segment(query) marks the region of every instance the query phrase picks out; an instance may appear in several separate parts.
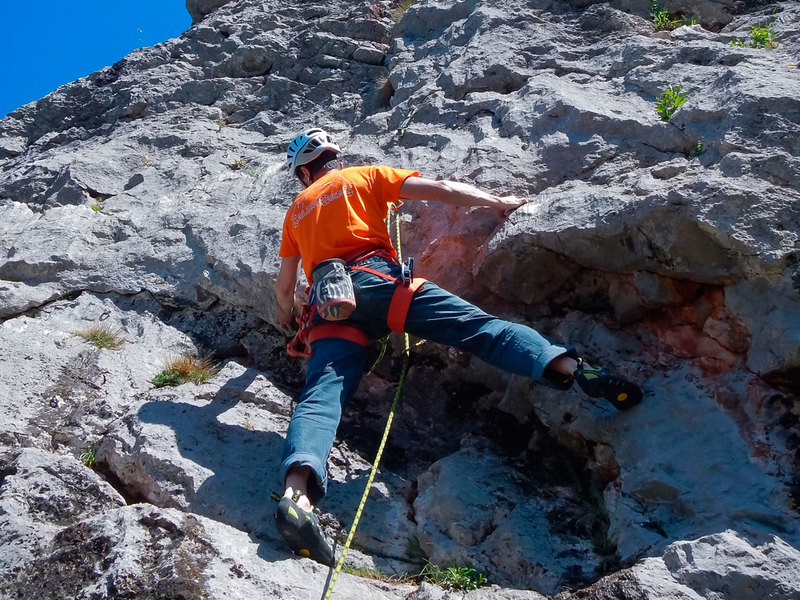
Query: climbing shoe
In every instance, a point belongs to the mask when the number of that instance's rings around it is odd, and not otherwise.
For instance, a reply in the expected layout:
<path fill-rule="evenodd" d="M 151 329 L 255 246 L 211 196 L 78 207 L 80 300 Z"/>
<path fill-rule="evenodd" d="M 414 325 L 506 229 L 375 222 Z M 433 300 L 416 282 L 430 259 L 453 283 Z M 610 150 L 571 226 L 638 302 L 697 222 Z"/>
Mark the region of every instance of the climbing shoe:
<path fill-rule="evenodd" d="M 601 367 L 592 367 L 584 363 L 582 359 L 578 359 L 578 366 L 573 373 L 574 380 L 587 395 L 593 398 L 603 397 L 611 403 L 617 410 L 626 410 L 641 402 L 642 398 L 642 391 L 637 385 Z"/>
<path fill-rule="evenodd" d="M 309 558 L 327 566 L 332 566 L 334 562 L 334 554 L 325 539 L 317 519 L 313 512 L 304 510 L 296 504 L 300 494 L 296 493 L 293 498 L 285 497 L 281 498 L 274 515 L 278 531 L 296 555 Z"/>

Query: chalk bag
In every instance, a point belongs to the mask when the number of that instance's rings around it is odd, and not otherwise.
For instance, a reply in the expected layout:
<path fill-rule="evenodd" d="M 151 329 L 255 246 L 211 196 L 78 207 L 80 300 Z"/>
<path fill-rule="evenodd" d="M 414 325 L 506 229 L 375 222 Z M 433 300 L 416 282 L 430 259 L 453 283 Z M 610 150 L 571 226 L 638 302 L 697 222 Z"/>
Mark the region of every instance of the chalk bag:
<path fill-rule="evenodd" d="M 317 264 L 311 272 L 311 276 L 313 283 L 311 287 L 312 302 L 316 304 L 317 311 L 323 319 L 330 321 L 337 321 L 347 319 L 355 309 L 356 303 L 353 285 L 344 261 L 337 259 L 328 259 Z"/>

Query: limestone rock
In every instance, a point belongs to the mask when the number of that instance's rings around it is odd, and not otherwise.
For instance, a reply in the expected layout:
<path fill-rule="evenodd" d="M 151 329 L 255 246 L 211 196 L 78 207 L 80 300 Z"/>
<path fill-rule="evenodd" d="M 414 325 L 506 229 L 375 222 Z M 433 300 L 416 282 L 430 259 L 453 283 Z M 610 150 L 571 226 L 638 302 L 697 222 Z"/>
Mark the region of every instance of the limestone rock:
<path fill-rule="evenodd" d="M 195 23 L 200 21 L 215 10 L 231 1 L 232 0 L 186 0 L 186 7 L 192 18 Z"/>
<path fill-rule="evenodd" d="M 419 479 L 418 494 L 414 506 L 418 528 L 417 539 L 431 562 L 438 565 L 469 565 L 482 573 L 492 573 L 492 581 L 511 588 L 540 590 L 545 593 L 554 593 L 566 582 L 591 581 L 598 574 L 601 559 L 588 541 L 570 533 L 584 527 L 591 529 L 591 524 L 580 525 L 577 514 L 588 521 L 592 519 L 566 489 L 556 491 L 561 497 L 557 499 L 537 497 L 534 482 L 521 480 L 520 474 L 486 451 L 473 446 L 434 463 Z"/>
<path fill-rule="evenodd" d="M 800 585 L 796 576 L 800 568 L 800 554 L 796 549 L 773 537 L 750 539 L 729 530 L 688 542 L 678 542 L 671 545 L 661 557 L 646 559 L 633 567 L 617 573 L 578 593 L 558 595 L 558 600 L 591 600 L 614 597 L 651 599 L 666 598 L 735 598 L 745 600 L 761 598 L 800 598 Z"/>
<path fill-rule="evenodd" d="M 408 200 L 401 210 L 403 255 L 416 257 L 418 273 L 504 317 L 527 324 L 643 385 L 644 405 L 624 414 L 577 392 L 562 393 L 495 370 L 458 351 L 429 344 L 416 348 L 388 446 L 347 561 L 392 576 L 420 572 L 426 560 L 478 567 L 494 586 L 466 593 L 466 598 L 657 598 L 662 589 L 679 598 L 798 596 L 787 574 L 797 570 L 800 413 L 799 234 L 800 103 L 798 3 L 667 0 L 665 8 L 700 21 L 669 32 L 653 32 L 649 0 L 421 1 L 407 7 L 387 1 L 188 0 L 194 26 L 176 39 L 145 49 L 12 112 L 0 121 L 0 588 L 8 597 L 208 597 L 308 598 L 322 592 L 326 570 L 291 556 L 272 527 L 270 502 L 283 434 L 304 376 L 302 364 L 285 357 L 285 340 L 272 325 L 283 214 L 299 188 L 285 173 L 285 144 L 312 123 L 332 131 L 350 163 L 375 162 L 419 170 L 422 176 L 471 182 L 492 193 L 525 197 L 529 203 L 502 221 L 486 208 L 463 209 Z M 318 509 L 325 533 L 340 541 L 352 521 L 394 392 L 402 344 L 392 338 L 387 358 L 364 381 L 346 413 L 330 460 L 330 493 Z M 338 593 L 347 598 L 461 598 L 464 594 L 427 583 L 371 582 L 343 574 Z M 157 389 L 152 381 L 168 360 L 186 354 L 211 358 L 220 371 L 207 383 Z M 730 45 L 764 22 L 774 28 L 777 49 Z M 679 84 L 688 100 L 666 121 L 655 111 L 656 98 Z M 78 334 L 100 326 L 119 337 L 117 349 L 94 347 Z M 95 471 L 80 463 L 93 454 Z"/>

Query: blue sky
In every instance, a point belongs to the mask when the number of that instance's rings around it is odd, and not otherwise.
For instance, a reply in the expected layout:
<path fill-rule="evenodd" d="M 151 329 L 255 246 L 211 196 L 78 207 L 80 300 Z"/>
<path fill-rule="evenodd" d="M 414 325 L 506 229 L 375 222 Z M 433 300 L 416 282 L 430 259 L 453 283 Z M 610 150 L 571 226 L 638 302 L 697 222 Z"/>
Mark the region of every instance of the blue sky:
<path fill-rule="evenodd" d="M 0 17 L 0 117 L 27 103 L 45 96 L 59 86 L 94 72 L 119 60 L 136 48 L 153 45 L 179 35 L 191 26 L 191 18 L 185 6 L 185 0 L 4 0 Z"/>

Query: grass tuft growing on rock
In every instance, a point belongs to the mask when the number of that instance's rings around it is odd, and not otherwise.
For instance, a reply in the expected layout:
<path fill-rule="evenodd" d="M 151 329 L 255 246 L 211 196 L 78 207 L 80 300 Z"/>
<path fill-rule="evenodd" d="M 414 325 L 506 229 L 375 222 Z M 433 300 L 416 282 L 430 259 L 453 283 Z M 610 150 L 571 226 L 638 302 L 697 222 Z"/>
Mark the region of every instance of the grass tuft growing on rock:
<path fill-rule="evenodd" d="M 85 452 L 81 454 L 80 459 L 84 466 L 89 468 L 93 468 L 95 464 L 96 456 L 96 444 L 91 444 L 89 448 Z"/>
<path fill-rule="evenodd" d="M 117 350 L 122 346 L 123 342 L 121 335 L 112 327 L 108 325 L 99 325 L 74 332 L 74 335 L 82 338 L 91 344 L 97 347 L 112 350 Z"/>
<path fill-rule="evenodd" d="M 464 566 L 460 567 L 452 566 L 444 569 L 428 561 L 419 576 L 420 580 L 463 592 L 468 592 L 489 584 L 487 578 L 473 568 Z"/>
<path fill-rule="evenodd" d="M 201 384 L 211 379 L 217 374 L 218 370 L 209 358 L 203 358 L 193 357 L 189 355 L 184 355 L 179 358 L 170 360 L 165 364 L 164 369 L 153 378 L 152 382 L 156 387 L 177 386 L 186 383 L 191 382 L 197 385 Z"/>
<path fill-rule="evenodd" d="M 342 572 L 362 578 L 374 580 L 391 580 L 391 578 L 382 573 L 377 567 L 373 567 L 357 566 L 348 564 L 344 564 L 342 568 Z"/>
<path fill-rule="evenodd" d="M 679 19 L 675 19 L 671 18 L 668 11 L 665 7 L 661 6 L 654 0 L 651 5 L 651 11 L 650 15 L 655 31 L 669 31 L 681 26 L 684 23 Z"/>

